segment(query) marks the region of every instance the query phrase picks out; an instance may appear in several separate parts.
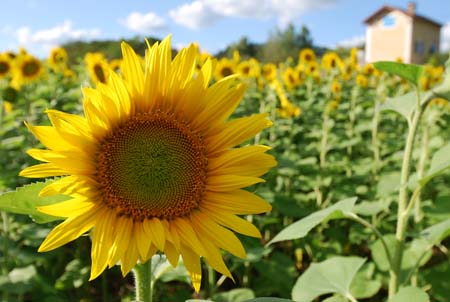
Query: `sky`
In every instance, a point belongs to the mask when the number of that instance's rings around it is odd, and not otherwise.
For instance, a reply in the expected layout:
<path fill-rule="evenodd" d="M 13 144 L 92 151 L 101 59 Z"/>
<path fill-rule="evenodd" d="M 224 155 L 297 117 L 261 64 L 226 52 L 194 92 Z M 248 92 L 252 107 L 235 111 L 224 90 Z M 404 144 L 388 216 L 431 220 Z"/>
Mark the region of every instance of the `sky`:
<path fill-rule="evenodd" d="M 181 48 L 192 42 L 198 43 L 202 50 L 214 54 L 246 35 L 250 41 L 258 43 L 265 42 L 271 33 L 278 29 L 284 29 L 290 22 L 299 30 L 302 24 L 307 26 L 311 33 L 315 45 L 333 48 L 337 46 L 354 46 L 364 42 L 365 26 L 362 21 L 384 5 L 406 8 L 409 1 L 405 0 L 382 1 L 378 0 L 173 0 L 129 0 L 125 1 L 107 0 L 0 0 L 0 51 L 13 50 L 23 47 L 36 56 L 45 57 L 53 47 L 72 40 L 100 40 L 152 36 L 160 39 L 172 33 L 172 43 L 175 48 Z M 417 6 L 416 12 L 442 24 L 441 35 L 441 50 L 450 51 L 450 0 L 422 0 L 415 2 Z"/>

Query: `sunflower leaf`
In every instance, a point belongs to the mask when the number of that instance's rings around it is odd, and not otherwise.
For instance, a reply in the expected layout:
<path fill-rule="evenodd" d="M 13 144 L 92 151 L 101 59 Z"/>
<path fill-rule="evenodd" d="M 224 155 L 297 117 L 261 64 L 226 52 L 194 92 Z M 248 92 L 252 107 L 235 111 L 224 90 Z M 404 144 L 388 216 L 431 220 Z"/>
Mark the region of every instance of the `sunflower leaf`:
<path fill-rule="evenodd" d="M 311 229 L 323 222 L 334 219 L 338 219 L 347 218 L 346 214 L 353 213 L 354 206 L 357 199 L 356 197 L 346 199 L 342 200 L 331 206 L 325 209 L 321 210 L 309 215 L 302 219 L 290 225 L 284 229 L 279 233 L 268 243 L 269 245 L 276 242 L 295 239 L 301 238 L 307 235 Z"/>
<path fill-rule="evenodd" d="M 37 223 L 45 223 L 56 220 L 62 219 L 63 218 L 48 215 L 38 211 L 37 207 L 61 202 L 70 198 L 70 197 L 63 195 L 46 196 L 44 197 L 39 196 L 39 192 L 46 186 L 52 183 L 55 180 L 47 180 L 44 182 L 39 182 L 17 188 L 16 191 L 7 192 L 1 195 L 0 196 L 0 210 L 12 213 L 28 215 Z"/>
<path fill-rule="evenodd" d="M 292 297 L 295 301 L 302 302 L 309 302 L 321 295 L 325 294 L 338 293 L 345 297 L 353 297 L 350 291 L 351 284 L 357 273 L 366 260 L 366 259 L 358 257 L 334 257 L 319 263 L 312 263 L 310 267 L 298 278 L 296 283 L 293 288 L 292 293 Z"/>
<path fill-rule="evenodd" d="M 405 64 L 397 62 L 380 61 L 374 63 L 375 68 L 379 69 L 379 70 L 387 72 L 391 74 L 396 75 L 408 81 L 417 86 L 419 85 L 419 82 L 424 70 L 424 67 L 420 65 L 410 64 Z"/>
<path fill-rule="evenodd" d="M 426 302 L 430 301 L 428 294 L 421 289 L 416 287 L 410 286 L 408 286 L 400 289 L 397 294 L 392 297 L 389 301 L 390 302 L 407 302 L 411 301 L 420 302 Z"/>

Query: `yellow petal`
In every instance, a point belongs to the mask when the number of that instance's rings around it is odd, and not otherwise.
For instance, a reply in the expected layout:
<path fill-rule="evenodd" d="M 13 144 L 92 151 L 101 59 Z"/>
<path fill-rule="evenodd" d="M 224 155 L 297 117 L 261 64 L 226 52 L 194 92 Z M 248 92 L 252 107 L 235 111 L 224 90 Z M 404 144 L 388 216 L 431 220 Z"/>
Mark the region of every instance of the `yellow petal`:
<path fill-rule="evenodd" d="M 93 232 L 92 239 L 91 258 L 92 264 L 91 268 L 91 272 L 89 280 L 90 281 L 98 277 L 105 269 L 107 267 L 109 250 L 112 244 L 112 236 L 111 227 L 115 213 L 106 208 L 105 207 L 103 214 L 99 215 L 101 217 L 94 227 Z"/>
<path fill-rule="evenodd" d="M 129 243 L 126 248 L 126 252 L 124 252 L 121 258 L 121 271 L 123 276 L 126 276 L 130 271 L 136 264 L 139 257 L 139 254 L 137 246 L 136 238 L 132 232 L 130 234 L 131 237 Z"/>
<path fill-rule="evenodd" d="M 89 230 L 95 225 L 99 218 L 99 214 L 98 207 L 94 207 L 89 211 L 85 212 L 81 215 L 69 218 L 62 223 L 57 226 L 48 234 L 46 238 L 41 245 L 38 250 L 40 252 L 49 251 L 59 247 L 67 243 L 76 239 Z"/>
<path fill-rule="evenodd" d="M 264 182 L 264 180 L 260 178 L 254 177 L 245 176 L 231 175 L 224 175 L 212 176 L 208 175 L 207 180 L 207 190 L 212 191 L 218 192 L 233 191 L 237 189 L 243 188 L 257 183 Z"/>
<path fill-rule="evenodd" d="M 198 236 L 204 240 L 209 240 L 215 245 L 219 247 L 228 251 L 238 257 L 242 258 L 246 257 L 245 251 L 241 243 L 237 237 L 230 231 L 217 224 L 216 222 L 207 216 L 208 215 L 199 211 L 190 215 L 193 226 L 197 233 L 202 234 Z"/>
<path fill-rule="evenodd" d="M 165 238 L 165 233 L 164 228 L 160 220 L 156 218 L 152 218 L 154 219 L 148 220 L 148 219 L 143 221 L 143 228 L 147 235 L 157 247 L 160 251 L 164 251 L 164 247 L 166 239 Z"/>
<path fill-rule="evenodd" d="M 134 224 L 134 228 L 133 233 L 135 237 L 138 250 L 141 260 L 144 262 L 148 260 L 147 256 L 152 242 L 151 237 L 147 235 L 143 228 L 143 223 L 135 222 Z"/>
<path fill-rule="evenodd" d="M 111 248 L 109 252 L 108 266 L 111 267 L 115 265 L 118 261 L 118 260 L 123 258 L 123 256 L 127 249 L 130 242 L 133 225 L 133 221 L 126 217 L 117 217 L 115 225 L 115 231 L 113 235 L 113 242 Z"/>
<path fill-rule="evenodd" d="M 247 191 L 243 190 L 237 190 L 230 192 L 205 192 L 204 199 L 202 202 L 202 206 L 209 208 L 214 208 L 227 211 L 231 213 L 238 214 L 255 214 L 260 213 L 267 212 L 271 211 L 272 207 L 268 202 L 256 195 Z"/>
<path fill-rule="evenodd" d="M 225 212 L 215 209 L 208 209 L 207 214 L 205 215 L 210 215 L 215 221 L 224 226 L 234 231 L 245 235 L 254 237 L 261 238 L 261 234 L 257 228 L 252 224 L 246 220 L 236 216 L 236 215 Z"/>
<path fill-rule="evenodd" d="M 230 148 L 237 145 L 254 136 L 258 133 L 263 129 L 270 126 L 271 122 L 266 119 L 267 115 L 265 112 L 261 114 L 256 114 L 248 117 L 244 117 L 233 120 L 227 123 L 223 126 L 223 130 L 219 133 L 205 139 L 205 142 L 208 147 L 208 152 L 211 156 L 215 152 Z"/>
<path fill-rule="evenodd" d="M 54 150 L 64 150 L 73 149 L 72 145 L 65 141 L 59 134 L 54 127 L 48 126 L 33 126 L 26 122 L 24 123 L 27 127 L 33 134 L 43 145 L 49 149 Z"/>
<path fill-rule="evenodd" d="M 68 172 L 52 163 L 46 163 L 44 164 L 40 164 L 28 167 L 22 170 L 19 174 L 19 176 L 31 178 L 43 178 L 55 176 L 61 176 L 68 175 Z"/>
<path fill-rule="evenodd" d="M 170 241 L 169 241 L 165 243 L 165 248 L 164 252 L 167 257 L 167 258 L 172 266 L 175 267 L 177 266 L 179 259 L 180 253 Z"/>
<path fill-rule="evenodd" d="M 79 198 L 73 198 L 69 200 L 49 205 L 36 207 L 41 212 L 52 216 L 61 217 L 71 217 L 78 216 L 86 212 L 92 210 L 96 203 L 90 201 L 86 201 L 86 199 L 78 197 Z"/>
<path fill-rule="evenodd" d="M 121 46 L 123 57 L 123 62 L 121 70 L 124 78 L 131 86 L 133 95 L 142 94 L 143 92 L 144 75 L 141 60 L 136 54 L 134 50 L 126 43 L 122 41 Z"/>
<path fill-rule="evenodd" d="M 192 281 L 193 286 L 196 292 L 198 293 L 200 289 L 201 281 L 202 274 L 201 269 L 200 259 L 199 256 L 186 246 L 182 244 L 181 247 L 181 252 L 183 260 L 183 261 L 190 276 Z"/>
<path fill-rule="evenodd" d="M 205 255 L 206 253 L 202 245 L 190 223 L 185 220 L 185 218 L 178 218 L 173 221 L 172 222 L 177 229 L 180 236 L 183 243 L 190 247 L 193 251 L 199 255 Z"/>

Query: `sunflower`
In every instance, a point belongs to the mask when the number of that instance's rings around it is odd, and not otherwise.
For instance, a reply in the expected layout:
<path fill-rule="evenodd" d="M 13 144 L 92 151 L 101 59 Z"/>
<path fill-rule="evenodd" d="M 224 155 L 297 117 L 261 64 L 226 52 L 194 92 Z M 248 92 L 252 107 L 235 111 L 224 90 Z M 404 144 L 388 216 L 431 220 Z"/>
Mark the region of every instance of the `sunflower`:
<path fill-rule="evenodd" d="M 271 82 L 276 79 L 277 75 L 277 68 L 275 64 L 271 63 L 266 63 L 268 64 L 264 64 L 262 68 L 262 74 L 265 80 L 269 82 Z"/>
<path fill-rule="evenodd" d="M 44 71 L 43 65 L 40 60 L 24 51 L 21 51 L 19 55 L 15 58 L 14 63 L 15 61 L 14 67 L 13 76 L 11 84 L 15 89 L 19 89 L 24 84 L 32 82 L 38 79 L 43 75 Z"/>
<path fill-rule="evenodd" d="M 299 73 L 294 69 L 292 67 L 288 67 L 283 71 L 282 76 L 285 85 L 288 89 L 292 89 L 299 85 L 300 81 L 299 77 Z"/>
<path fill-rule="evenodd" d="M 91 78 L 94 83 L 101 83 L 106 84 L 108 77 L 108 73 L 110 69 L 106 59 L 102 53 L 96 52 L 94 53 L 87 53 L 84 58 L 89 74 Z"/>
<path fill-rule="evenodd" d="M 238 73 L 244 77 L 250 77 L 254 76 L 253 65 L 251 61 L 250 60 L 246 60 L 239 63 L 237 67 Z"/>
<path fill-rule="evenodd" d="M 50 54 L 48 58 L 48 62 L 51 68 L 56 71 L 64 71 L 67 67 L 67 56 L 68 58 L 67 52 L 64 48 L 60 47 L 54 47 L 50 52 Z"/>
<path fill-rule="evenodd" d="M 358 74 L 356 77 L 356 84 L 361 87 L 366 88 L 368 85 L 368 79 L 365 75 L 361 74 Z"/>
<path fill-rule="evenodd" d="M 313 50 L 310 48 L 303 48 L 299 53 L 299 63 L 302 64 L 308 65 L 309 64 L 316 61 L 316 56 L 314 50 Z"/>
<path fill-rule="evenodd" d="M 119 72 L 121 68 L 122 60 L 120 59 L 114 59 L 109 62 L 110 69 L 114 71 L 115 72 Z"/>
<path fill-rule="evenodd" d="M 11 64 L 12 60 L 8 54 L 6 53 L 0 53 L 0 79 L 8 76 L 11 70 Z"/>
<path fill-rule="evenodd" d="M 221 58 L 217 63 L 215 71 L 215 76 L 216 80 L 219 80 L 224 78 L 233 74 L 235 74 L 235 64 L 230 59 L 226 58 Z"/>
<path fill-rule="evenodd" d="M 84 117 L 53 110 L 46 111 L 53 126 L 26 126 L 46 146 L 46 150 L 30 149 L 28 154 L 44 163 L 26 168 L 19 175 L 34 178 L 64 176 L 42 190 L 41 195 L 64 194 L 72 196 L 71 200 L 38 208 L 41 212 L 67 219 L 51 231 L 39 248 L 41 252 L 55 249 L 77 238 L 88 231 L 92 230 L 91 269 L 91 280 L 120 261 L 122 273 L 126 275 L 138 261 L 145 262 L 158 250 L 166 255 L 171 265 L 176 266 L 181 255 L 192 280 L 195 290 L 199 291 L 201 276 L 200 256 L 204 258 L 216 271 L 233 278 L 223 261 L 220 249 L 224 249 L 241 258 L 245 257 L 245 250 L 233 231 L 260 238 L 260 232 L 248 221 L 236 215 L 267 212 L 272 208 L 267 202 L 242 188 L 264 181 L 259 177 L 276 164 L 275 158 L 265 153 L 269 148 L 261 145 L 237 146 L 271 125 L 266 114 L 257 114 L 232 120 L 228 120 L 245 93 L 245 85 L 237 82 L 237 76 L 228 77 L 208 87 L 213 70 L 211 60 L 206 62 L 195 77 L 196 53 L 194 46 L 182 49 L 172 61 L 170 37 L 148 48 L 144 67 L 130 45 L 122 43 L 123 62 L 121 76 L 110 71 L 107 83 L 98 85 L 96 89 L 84 88 Z"/>
<path fill-rule="evenodd" d="M 326 52 L 322 58 L 322 67 L 327 70 L 340 69 L 342 69 L 343 65 L 342 61 L 336 52 Z"/>

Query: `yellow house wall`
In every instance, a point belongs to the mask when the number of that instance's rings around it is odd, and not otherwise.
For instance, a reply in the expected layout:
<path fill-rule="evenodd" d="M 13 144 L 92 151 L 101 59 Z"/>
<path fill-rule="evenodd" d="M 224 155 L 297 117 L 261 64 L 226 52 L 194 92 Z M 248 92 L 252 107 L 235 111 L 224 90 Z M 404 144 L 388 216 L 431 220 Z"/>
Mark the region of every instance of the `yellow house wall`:
<path fill-rule="evenodd" d="M 371 41 L 366 41 L 366 49 L 371 55 L 366 59 L 370 62 L 382 60 L 395 60 L 400 57 L 405 63 L 408 59 L 406 55 L 408 51 L 407 46 L 407 38 L 408 26 L 411 26 L 411 18 L 400 12 L 394 11 L 384 16 L 391 16 L 395 18 L 395 25 L 388 27 L 384 26 L 383 23 L 382 18 L 373 22 L 369 27 L 371 32 L 370 37 L 366 38 Z M 370 50 L 367 49 L 370 46 Z"/>
<path fill-rule="evenodd" d="M 433 42 L 437 44 L 437 51 L 439 51 L 440 35 L 440 28 L 432 25 L 432 24 L 418 20 L 415 20 L 413 26 L 413 31 L 411 59 L 411 63 L 421 64 L 426 62 L 425 61 L 431 54 L 430 52 Z M 423 42 L 424 46 L 424 53 L 422 54 L 417 53 L 415 49 L 415 45 L 416 41 Z"/>

